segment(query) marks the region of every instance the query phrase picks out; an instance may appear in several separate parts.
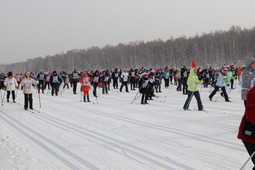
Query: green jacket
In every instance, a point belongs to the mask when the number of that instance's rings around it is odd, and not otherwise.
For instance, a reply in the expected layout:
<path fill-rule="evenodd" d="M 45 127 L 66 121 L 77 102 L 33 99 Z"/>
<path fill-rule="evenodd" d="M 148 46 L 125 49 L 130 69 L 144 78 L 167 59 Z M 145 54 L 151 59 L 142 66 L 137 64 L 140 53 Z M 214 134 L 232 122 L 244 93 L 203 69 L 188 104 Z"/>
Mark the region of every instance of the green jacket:
<path fill-rule="evenodd" d="M 188 78 L 188 90 L 193 92 L 194 91 L 198 91 L 199 89 L 198 85 L 200 84 L 200 86 L 203 82 L 203 80 L 199 81 L 198 77 L 196 73 L 194 71 L 195 68 L 191 68 L 190 70 L 190 74 Z"/>

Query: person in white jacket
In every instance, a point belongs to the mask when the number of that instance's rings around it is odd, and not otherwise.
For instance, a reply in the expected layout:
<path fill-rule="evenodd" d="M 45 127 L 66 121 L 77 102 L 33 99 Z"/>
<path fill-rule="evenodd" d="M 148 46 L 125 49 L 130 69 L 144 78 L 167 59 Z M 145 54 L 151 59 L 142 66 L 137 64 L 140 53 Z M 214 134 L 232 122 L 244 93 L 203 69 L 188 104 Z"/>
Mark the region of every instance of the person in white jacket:
<path fill-rule="evenodd" d="M 4 84 L 6 88 L 7 94 L 7 102 L 9 102 L 10 94 L 11 93 L 12 93 L 12 97 L 14 104 L 15 102 L 15 91 L 18 86 L 18 84 L 12 73 L 13 72 L 9 72 L 7 78 L 5 78 Z"/>
<path fill-rule="evenodd" d="M 38 81 L 35 80 L 31 78 L 30 73 L 31 72 L 27 72 L 25 75 L 25 77 L 21 82 L 21 86 L 24 94 L 24 98 L 25 102 L 24 105 L 24 109 L 26 110 L 28 109 L 28 105 L 29 103 L 29 108 L 32 109 L 33 109 L 33 101 L 32 97 L 33 89 L 33 84 L 38 84 Z"/>

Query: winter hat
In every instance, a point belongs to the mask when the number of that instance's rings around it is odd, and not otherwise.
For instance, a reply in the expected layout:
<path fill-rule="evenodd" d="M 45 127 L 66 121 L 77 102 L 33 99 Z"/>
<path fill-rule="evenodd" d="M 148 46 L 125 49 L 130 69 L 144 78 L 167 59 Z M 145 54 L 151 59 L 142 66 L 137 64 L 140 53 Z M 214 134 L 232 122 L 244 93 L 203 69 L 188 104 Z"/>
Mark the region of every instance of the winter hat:
<path fill-rule="evenodd" d="M 226 68 L 223 69 L 224 72 L 229 70 Z"/>
<path fill-rule="evenodd" d="M 145 74 L 142 76 L 147 77 L 148 77 L 148 74 Z"/>
<path fill-rule="evenodd" d="M 197 65 L 192 59 L 192 68 L 196 68 L 197 66 Z"/>
<path fill-rule="evenodd" d="M 8 73 L 8 77 L 11 76 L 13 76 L 13 74 L 14 73 L 10 72 Z"/>

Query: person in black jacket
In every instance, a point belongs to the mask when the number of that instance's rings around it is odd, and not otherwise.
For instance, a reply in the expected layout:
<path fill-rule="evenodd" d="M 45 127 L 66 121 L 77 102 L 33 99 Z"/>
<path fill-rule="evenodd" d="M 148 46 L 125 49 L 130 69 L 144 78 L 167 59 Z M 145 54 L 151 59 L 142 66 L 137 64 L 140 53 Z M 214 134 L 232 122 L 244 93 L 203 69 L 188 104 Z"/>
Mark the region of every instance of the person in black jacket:
<path fill-rule="evenodd" d="M 116 67 L 113 73 L 112 72 L 113 83 L 113 87 L 114 89 L 118 89 L 118 83 L 119 73 L 117 68 Z"/>
<path fill-rule="evenodd" d="M 44 70 L 41 70 L 39 74 L 37 76 L 38 81 L 39 79 L 38 89 L 38 93 L 40 93 L 40 89 L 42 89 L 42 93 L 44 93 L 45 86 L 46 76 L 44 72 Z"/>
<path fill-rule="evenodd" d="M 77 86 L 77 84 L 80 78 L 79 74 L 75 68 L 73 72 L 71 75 L 71 80 L 73 88 L 73 93 L 76 94 Z"/>
<path fill-rule="evenodd" d="M 53 71 L 53 73 L 50 78 L 51 88 L 52 86 L 52 90 L 51 92 L 52 96 L 54 96 L 54 92 L 57 97 L 58 95 L 58 90 L 59 82 L 61 82 L 61 80 L 56 71 Z"/>
<path fill-rule="evenodd" d="M 141 104 L 148 104 L 147 99 L 148 101 L 148 89 L 149 85 L 148 87 L 149 82 L 148 78 L 148 74 L 144 74 L 142 77 L 141 79 L 140 77 L 139 84 L 139 91 L 142 95 L 141 100 Z"/>

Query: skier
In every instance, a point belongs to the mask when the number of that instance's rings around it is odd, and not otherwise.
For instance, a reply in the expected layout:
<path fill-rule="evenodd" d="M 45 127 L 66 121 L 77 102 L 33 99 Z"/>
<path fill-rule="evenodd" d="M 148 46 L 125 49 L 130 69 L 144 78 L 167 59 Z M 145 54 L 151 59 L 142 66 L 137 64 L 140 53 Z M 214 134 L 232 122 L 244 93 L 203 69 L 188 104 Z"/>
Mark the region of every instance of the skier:
<path fill-rule="evenodd" d="M 244 115 L 242 118 L 239 128 L 239 130 L 237 138 L 242 140 L 243 143 L 250 156 L 254 153 L 255 149 L 255 116 L 254 112 L 255 100 L 255 86 L 253 86 L 248 92 L 247 96 L 246 97 L 246 106 Z M 254 155 L 251 159 L 253 163 L 255 165 L 255 157 Z M 255 166 L 252 169 L 255 170 Z"/>
<path fill-rule="evenodd" d="M 190 70 L 190 74 L 188 78 L 188 93 L 187 91 L 188 96 L 185 103 L 183 107 L 184 110 L 188 110 L 189 109 L 189 105 L 191 100 L 193 96 L 194 95 L 195 95 L 197 102 L 198 106 L 198 110 L 203 110 L 203 107 L 202 102 L 200 96 L 199 90 L 198 88 L 199 84 L 202 84 L 203 82 L 203 80 L 200 80 L 200 82 L 197 75 L 197 71 L 196 64 L 193 60 L 192 63 L 192 68 Z"/>
<path fill-rule="evenodd" d="M 39 74 L 37 76 L 38 81 L 39 79 L 38 89 L 38 93 L 40 93 L 40 89 L 42 89 L 42 93 L 44 93 L 45 86 L 46 76 L 44 72 L 44 70 L 41 70 Z"/>
<path fill-rule="evenodd" d="M 71 79 L 73 87 L 73 93 L 76 94 L 77 86 L 77 82 L 78 82 L 80 78 L 78 73 L 76 69 L 74 69 L 73 73 L 71 75 Z"/>
<path fill-rule="evenodd" d="M 114 89 L 118 89 L 118 79 L 119 75 L 118 70 L 116 67 L 113 73 L 112 72 L 113 83 L 113 87 Z"/>
<path fill-rule="evenodd" d="M 23 89 L 24 97 L 24 109 L 27 110 L 29 105 L 30 110 L 31 109 L 33 109 L 33 100 L 32 96 L 33 92 L 33 85 L 39 84 L 37 83 L 39 82 L 31 78 L 30 73 L 31 72 L 27 72 L 25 75 L 25 77 L 26 78 L 22 79 L 20 86 L 21 84 L 21 89 Z"/>
<path fill-rule="evenodd" d="M 244 105 L 246 105 L 246 96 L 251 87 L 251 83 L 252 81 L 255 77 L 255 58 L 247 58 L 245 62 L 246 64 L 244 71 L 243 69 L 242 79 L 242 83 L 241 98 L 244 102 Z"/>
<path fill-rule="evenodd" d="M 79 81 L 82 85 L 82 89 L 84 96 L 83 94 L 83 98 L 84 102 L 90 102 L 89 97 L 90 86 L 90 82 L 93 81 L 88 77 L 88 73 L 86 72 L 84 72 L 82 77 Z M 87 97 L 87 101 L 86 101 L 86 97 Z"/>
<path fill-rule="evenodd" d="M 129 75 L 130 74 L 128 74 L 126 69 L 124 69 L 124 71 L 121 75 L 121 81 L 122 83 L 120 88 L 120 92 L 122 92 L 123 85 L 124 86 L 126 87 L 126 92 L 130 92 L 128 90 L 127 82 L 128 84 Z"/>
<path fill-rule="evenodd" d="M 158 68 L 156 71 L 155 78 L 155 85 L 156 93 L 161 93 L 162 92 L 161 89 L 162 76 L 161 71 L 162 73 L 161 69 Z"/>
<path fill-rule="evenodd" d="M 209 95 L 209 99 L 211 102 L 213 97 L 219 89 L 220 87 L 223 93 L 223 97 L 224 97 L 226 102 L 231 102 L 228 97 L 228 95 L 226 91 L 226 74 L 228 73 L 228 69 L 225 68 L 222 72 L 219 72 L 216 82 L 215 86 L 214 84 L 214 89 L 212 93 Z"/>
<path fill-rule="evenodd" d="M 9 77 L 5 78 L 4 85 L 6 87 L 7 95 L 7 102 L 9 102 L 10 94 L 11 93 L 12 93 L 12 97 L 14 104 L 15 102 L 15 91 L 18 86 L 18 84 L 16 80 L 13 76 L 13 74 L 14 73 L 10 72 L 9 71 L 8 76 Z"/>
<path fill-rule="evenodd" d="M 56 96 L 58 96 L 59 84 L 60 81 L 61 83 L 61 80 L 56 71 L 53 71 L 53 73 L 50 78 L 50 81 L 52 90 L 51 92 L 52 96 L 54 96 L 54 92 Z"/>
<path fill-rule="evenodd" d="M 139 91 L 142 95 L 141 100 L 141 104 L 149 104 L 147 103 L 148 97 L 148 85 L 149 81 L 148 78 L 148 74 L 143 74 L 143 75 L 140 79 L 138 83 L 139 83 Z"/>
<path fill-rule="evenodd" d="M 97 90 L 96 92 L 99 82 L 100 76 L 99 75 L 99 71 L 98 73 L 97 69 L 93 75 L 93 93 L 94 97 L 97 97 Z"/>
<path fill-rule="evenodd" d="M 108 94 L 108 82 L 110 78 L 110 75 L 108 71 L 105 71 L 102 77 L 101 76 L 102 82 L 102 94 Z"/>

